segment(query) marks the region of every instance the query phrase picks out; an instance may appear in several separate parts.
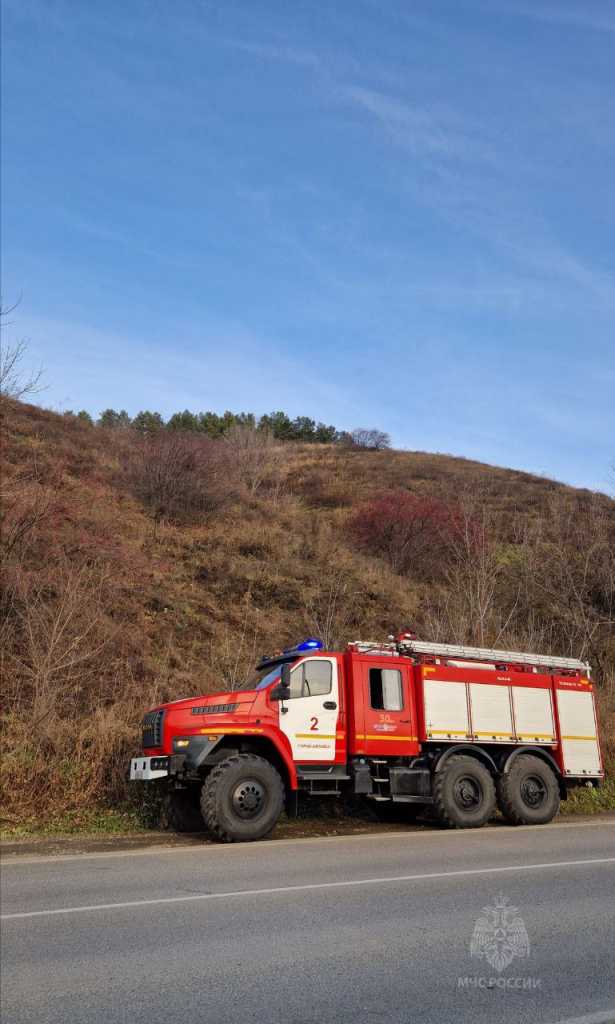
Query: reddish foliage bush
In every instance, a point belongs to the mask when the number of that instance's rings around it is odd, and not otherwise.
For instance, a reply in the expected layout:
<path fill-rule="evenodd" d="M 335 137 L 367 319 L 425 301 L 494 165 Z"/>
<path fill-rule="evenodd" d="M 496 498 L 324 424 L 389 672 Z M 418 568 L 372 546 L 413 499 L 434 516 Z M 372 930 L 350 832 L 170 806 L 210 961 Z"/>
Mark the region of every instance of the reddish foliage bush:
<path fill-rule="evenodd" d="M 457 529 L 457 509 L 435 499 L 416 496 L 405 490 L 396 490 L 384 493 L 379 497 L 361 506 L 350 521 L 350 529 L 355 542 L 364 550 L 384 557 L 394 571 L 401 573 L 411 572 L 414 576 L 434 577 L 442 572 L 446 558 L 447 541 Z"/>

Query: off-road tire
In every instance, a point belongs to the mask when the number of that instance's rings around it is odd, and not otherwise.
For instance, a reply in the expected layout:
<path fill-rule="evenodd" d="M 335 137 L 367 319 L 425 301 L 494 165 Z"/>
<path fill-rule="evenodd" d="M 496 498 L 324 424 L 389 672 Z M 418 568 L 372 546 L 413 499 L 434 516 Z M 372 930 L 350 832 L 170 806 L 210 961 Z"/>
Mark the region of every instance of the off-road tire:
<path fill-rule="evenodd" d="M 205 780 L 201 794 L 201 812 L 207 827 L 215 837 L 224 842 L 254 841 L 262 838 L 271 832 L 279 818 L 284 806 L 284 787 L 279 773 L 269 761 L 256 755 L 245 753 L 230 756 L 215 766 Z"/>
<path fill-rule="evenodd" d="M 453 755 L 446 762 L 442 769 L 435 773 L 434 786 L 434 810 L 440 823 L 449 828 L 479 828 L 486 824 L 493 815 L 496 807 L 496 796 L 494 783 L 490 772 L 482 763 L 472 756 L 460 755 Z"/>
<path fill-rule="evenodd" d="M 205 832 L 205 825 L 199 803 L 199 789 L 194 787 L 189 789 L 174 790 L 169 793 L 166 803 L 166 816 L 169 828 L 173 831 L 181 833 Z"/>
<path fill-rule="evenodd" d="M 560 803 L 559 783 L 552 769 L 541 758 L 528 754 L 523 754 L 515 758 L 508 772 L 503 773 L 497 780 L 497 796 L 499 809 L 504 817 L 511 825 L 547 824 L 558 814 Z"/>

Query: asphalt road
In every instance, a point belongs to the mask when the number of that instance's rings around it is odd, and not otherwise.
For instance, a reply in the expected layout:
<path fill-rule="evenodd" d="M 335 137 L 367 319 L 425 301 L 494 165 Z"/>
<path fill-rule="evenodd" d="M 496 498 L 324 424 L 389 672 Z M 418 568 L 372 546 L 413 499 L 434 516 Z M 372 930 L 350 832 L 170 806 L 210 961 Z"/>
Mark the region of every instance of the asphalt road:
<path fill-rule="evenodd" d="M 496 828 L 474 832 L 417 832 L 296 840 L 240 846 L 138 850 L 59 857 L 11 859 L 2 866 L 2 1021 L 6 1024 L 154 1024 L 212 1022 L 216 1024 L 364 1024 L 448 1024 L 549 1024 L 561 1021 L 589 1024 L 615 1023 L 615 821 L 586 824 L 563 824 L 531 829 Z M 477 936 L 487 939 L 484 955 L 471 955 L 471 942 L 479 917 L 491 924 L 495 915 L 483 912 L 501 897 L 518 910 L 504 915 L 500 932 L 478 926 Z"/>

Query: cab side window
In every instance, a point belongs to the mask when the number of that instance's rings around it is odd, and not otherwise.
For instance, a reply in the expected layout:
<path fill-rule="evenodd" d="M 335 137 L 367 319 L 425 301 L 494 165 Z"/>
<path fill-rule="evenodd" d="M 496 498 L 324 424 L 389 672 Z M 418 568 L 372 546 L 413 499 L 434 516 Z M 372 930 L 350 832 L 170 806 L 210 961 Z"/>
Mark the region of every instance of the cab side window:
<path fill-rule="evenodd" d="M 392 669 L 370 668 L 369 673 L 370 703 L 372 708 L 376 710 L 383 710 L 398 711 L 403 709 L 403 696 L 401 671 Z"/>
<path fill-rule="evenodd" d="M 312 659 L 304 662 L 291 672 L 290 697 L 292 698 L 322 695 L 330 693 L 332 688 L 332 667 L 331 662 L 323 659 Z"/>

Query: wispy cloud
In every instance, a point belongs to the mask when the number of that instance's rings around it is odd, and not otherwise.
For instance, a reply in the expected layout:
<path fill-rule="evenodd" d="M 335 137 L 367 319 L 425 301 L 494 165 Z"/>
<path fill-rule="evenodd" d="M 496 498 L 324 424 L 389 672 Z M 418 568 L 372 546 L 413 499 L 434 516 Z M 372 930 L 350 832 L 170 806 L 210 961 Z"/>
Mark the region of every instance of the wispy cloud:
<path fill-rule="evenodd" d="M 615 32 L 615 11 L 612 4 L 605 0 L 598 5 L 587 2 L 580 4 L 571 4 L 564 2 L 553 4 L 538 0 L 534 4 L 513 3 L 504 5 L 500 10 L 505 13 L 556 25 L 569 26 L 594 31 L 611 33 Z M 493 14 L 493 6 L 488 8 Z"/>
<path fill-rule="evenodd" d="M 488 145 L 479 138 L 476 128 L 467 118 L 461 118 L 454 110 L 410 102 L 371 88 L 348 84 L 340 84 L 333 93 L 341 100 L 359 108 L 373 117 L 387 133 L 392 141 L 411 150 L 451 158 L 492 159 L 493 154 Z"/>
<path fill-rule="evenodd" d="M 406 103 L 371 89 L 349 85 L 339 87 L 339 95 L 342 100 L 346 100 L 372 115 L 388 133 L 394 141 L 416 148 L 426 149 L 433 152 L 450 153 L 450 143 L 443 129 L 426 110 L 412 107 Z"/>
<path fill-rule="evenodd" d="M 218 43 L 252 55 L 261 59 L 288 63 L 306 67 L 316 68 L 321 64 L 321 58 L 315 53 L 284 44 L 268 43 L 224 36 L 208 33 L 209 37 L 214 41 Z"/>
<path fill-rule="evenodd" d="M 515 248 L 518 259 L 523 259 L 527 267 L 539 271 L 546 280 L 558 280 L 565 283 L 583 293 L 593 301 L 593 305 L 606 310 L 615 310 L 615 275 L 589 265 L 579 257 L 555 241 L 538 235 L 533 246 L 528 240 L 511 244 Z"/>
<path fill-rule="evenodd" d="M 158 239 L 159 244 L 147 244 L 141 234 L 130 230 L 123 230 L 117 227 L 111 227 L 105 222 L 73 215 L 70 210 L 58 208 L 58 212 L 69 230 L 88 236 L 104 246 L 120 247 L 150 262 L 158 263 L 183 270 L 198 271 L 202 265 L 197 253 L 191 257 L 184 252 L 180 254 L 166 246 L 163 238 Z"/>

